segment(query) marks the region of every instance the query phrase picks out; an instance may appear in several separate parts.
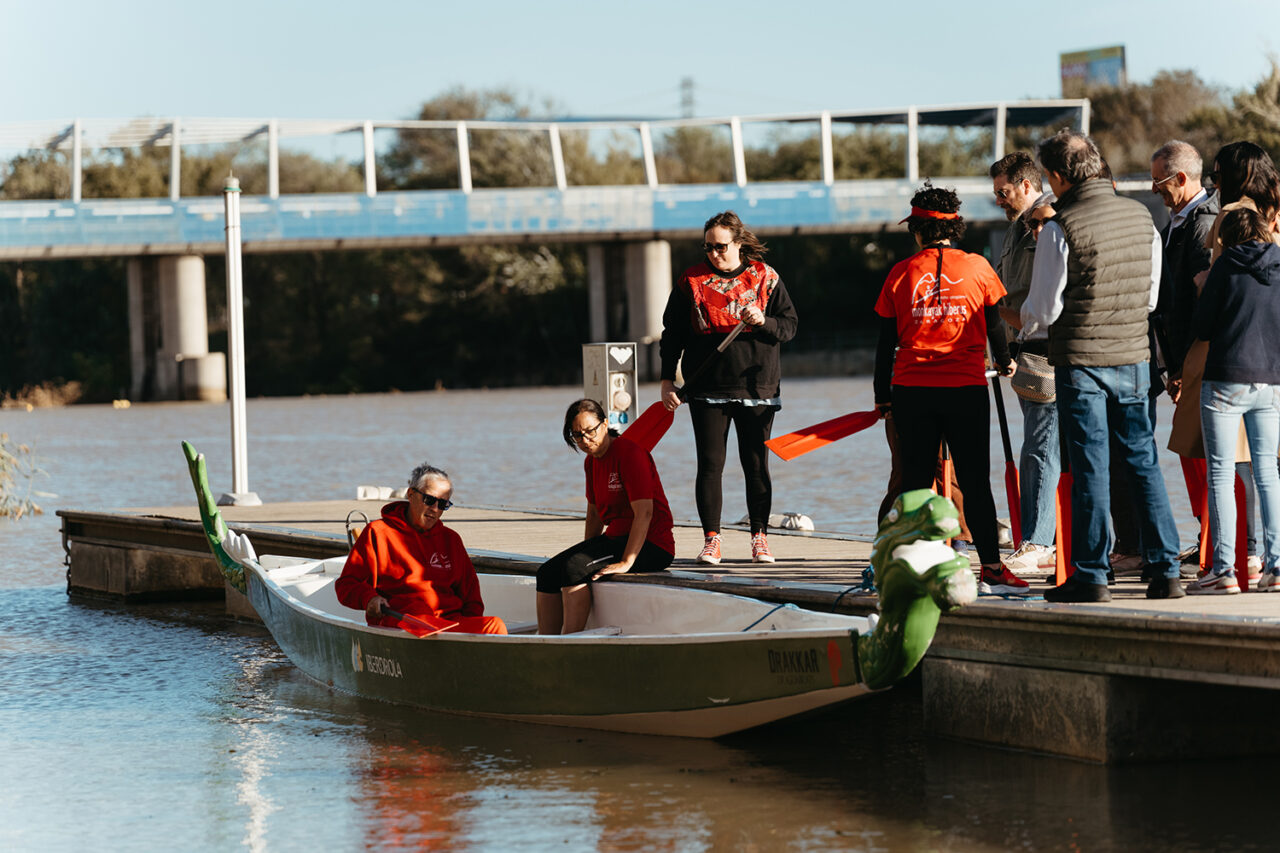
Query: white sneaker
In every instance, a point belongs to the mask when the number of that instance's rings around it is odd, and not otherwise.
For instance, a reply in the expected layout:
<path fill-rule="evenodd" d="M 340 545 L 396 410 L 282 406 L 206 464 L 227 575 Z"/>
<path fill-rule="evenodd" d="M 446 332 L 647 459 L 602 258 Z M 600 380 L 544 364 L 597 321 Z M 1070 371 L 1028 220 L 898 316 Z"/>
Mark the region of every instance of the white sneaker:
<path fill-rule="evenodd" d="M 1185 590 L 1188 595 L 1212 595 L 1237 594 L 1241 591 L 1232 570 L 1219 573 L 1210 573 L 1196 581 L 1188 584 Z"/>
<path fill-rule="evenodd" d="M 1005 566 L 1016 574 L 1032 575 L 1052 573 L 1056 567 L 1056 550 L 1054 546 L 1043 546 L 1027 541 L 1023 541 L 1019 548 L 1002 561 Z"/>
<path fill-rule="evenodd" d="M 1260 592 L 1280 592 L 1280 571 L 1263 571 L 1256 585 L 1255 589 Z"/>
<path fill-rule="evenodd" d="M 1247 559 L 1248 577 L 1251 582 L 1258 581 L 1262 574 L 1262 563 L 1260 555 L 1249 555 Z"/>

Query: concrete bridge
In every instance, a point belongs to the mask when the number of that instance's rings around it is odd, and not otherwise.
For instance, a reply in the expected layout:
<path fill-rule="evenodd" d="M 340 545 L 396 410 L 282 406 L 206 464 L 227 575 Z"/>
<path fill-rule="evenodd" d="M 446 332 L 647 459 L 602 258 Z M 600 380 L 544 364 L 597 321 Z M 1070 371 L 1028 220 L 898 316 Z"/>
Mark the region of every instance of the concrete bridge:
<path fill-rule="evenodd" d="M 1088 131 L 1088 100 L 1047 100 L 862 111 L 644 121 L 313 121 L 278 119 L 157 119 L 0 124 L 0 151 L 54 151 L 67 155 L 70 198 L 0 201 L 0 260 L 127 256 L 134 398 L 221 398 L 225 388 L 222 354 L 207 352 L 203 255 L 224 252 L 223 202 L 220 198 L 180 196 L 183 147 L 266 142 L 266 194 L 245 196 L 241 202 L 244 252 L 264 252 L 454 246 L 469 243 L 587 242 L 592 339 L 609 339 L 606 281 L 624 282 L 628 339 L 646 342 L 660 335 L 660 316 L 672 278 L 669 238 L 700 238 L 702 222 L 714 212 L 733 208 L 761 235 L 876 231 L 899 221 L 920 181 L 920 146 L 945 129 L 991 129 L 993 160 L 1003 156 L 1009 128 L 1074 126 Z M 378 186 L 376 134 L 425 132 L 450 133 L 457 147 L 457 186 L 452 190 L 389 191 Z M 364 192 L 280 194 L 280 142 L 319 138 L 359 139 Z M 170 149 L 168 198 L 83 198 L 84 155 L 150 147 Z M 544 187 L 474 187 L 471 139 L 494 131 L 545 139 L 551 183 Z M 728 137 L 730 183 L 698 184 L 663 182 L 654 138 L 693 127 Z M 619 186 L 572 185 L 561 139 L 568 134 L 602 134 L 633 141 L 643 183 Z M 838 134 L 865 127 L 887 128 L 904 136 L 902 175 L 896 179 L 843 179 L 836 154 Z M 817 180 L 753 181 L 747 171 L 747 152 L 769 135 L 817 141 Z M 1004 220 L 984 175 L 932 177 L 959 190 L 971 222 Z"/>

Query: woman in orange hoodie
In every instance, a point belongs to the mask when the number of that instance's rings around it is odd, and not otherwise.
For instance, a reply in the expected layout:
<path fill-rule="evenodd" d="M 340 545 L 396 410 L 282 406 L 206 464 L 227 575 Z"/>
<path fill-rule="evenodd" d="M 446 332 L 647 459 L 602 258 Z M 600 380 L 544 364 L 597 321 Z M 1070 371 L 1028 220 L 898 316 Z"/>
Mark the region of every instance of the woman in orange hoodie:
<path fill-rule="evenodd" d="M 367 624 L 398 628 L 401 621 L 383 611 L 388 608 L 436 624 L 455 623 L 443 630 L 465 633 L 507 634 L 501 618 L 483 616 L 484 607 L 476 573 L 459 535 L 439 522 L 442 515 L 451 505 L 452 484 L 447 472 L 423 463 L 410 475 L 407 499 L 384 505 L 381 519 L 371 522 L 359 537 L 334 587 L 338 598 L 346 606 L 365 611 Z"/>

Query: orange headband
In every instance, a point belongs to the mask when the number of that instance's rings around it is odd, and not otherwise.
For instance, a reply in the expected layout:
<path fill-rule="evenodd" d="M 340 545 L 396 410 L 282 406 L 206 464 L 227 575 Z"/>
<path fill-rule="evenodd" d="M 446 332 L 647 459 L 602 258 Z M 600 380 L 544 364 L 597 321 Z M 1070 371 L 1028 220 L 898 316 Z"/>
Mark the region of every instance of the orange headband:
<path fill-rule="evenodd" d="M 948 213 L 921 208 L 912 206 L 909 216 L 899 221 L 899 224 L 905 223 L 912 218 L 925 218 L 945 220 L 960 219 L 960 213 Z"/>

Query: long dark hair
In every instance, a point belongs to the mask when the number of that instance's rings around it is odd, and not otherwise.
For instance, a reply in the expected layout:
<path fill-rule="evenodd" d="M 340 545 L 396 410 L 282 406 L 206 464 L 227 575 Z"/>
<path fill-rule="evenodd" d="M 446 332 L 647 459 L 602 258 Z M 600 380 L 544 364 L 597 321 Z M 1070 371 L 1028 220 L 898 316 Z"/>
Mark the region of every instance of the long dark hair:
<path fill-rule="evenodd" d="M 599 421 L 607 424 L 608 416 L 601 404 L 594 400 L 587 398 L 582 398 L 571 403 L 565 413 L 562 432 L 562 436 L 566 444 L 576 452 L 580 449 L 571 436 L 573 420 L 581 413 L 590 413 L 595 415 Z M 607 429 L 612 436 L 616 437 L 620 434 L 610 425 Z"/>
<path fill-rule="evenodd" d="M 1252 200 L 1265 217 L 1272 218 L 1280 207 L 1280 174 L 1267 152 L 1257 145 L 1248 141 L 1236 141 L 1223 146 L 1214 158 L 1215 182 L 1218 188 L 1220 201 L 1223 205 L 1236 202 L 1245 196 Z"/>
<path fill-rule="evenodd" d="M 703 229 L 704 233 L 715 227 L 722 227 L 728 229 L 733 235 L 733 240 L 741 244 L 740 254 L 744 258 L 751 260 L 762 260 L 768 249 L 741 220 L 734 211 L 728 210 L 717 214 L 706 221 Z"/>

